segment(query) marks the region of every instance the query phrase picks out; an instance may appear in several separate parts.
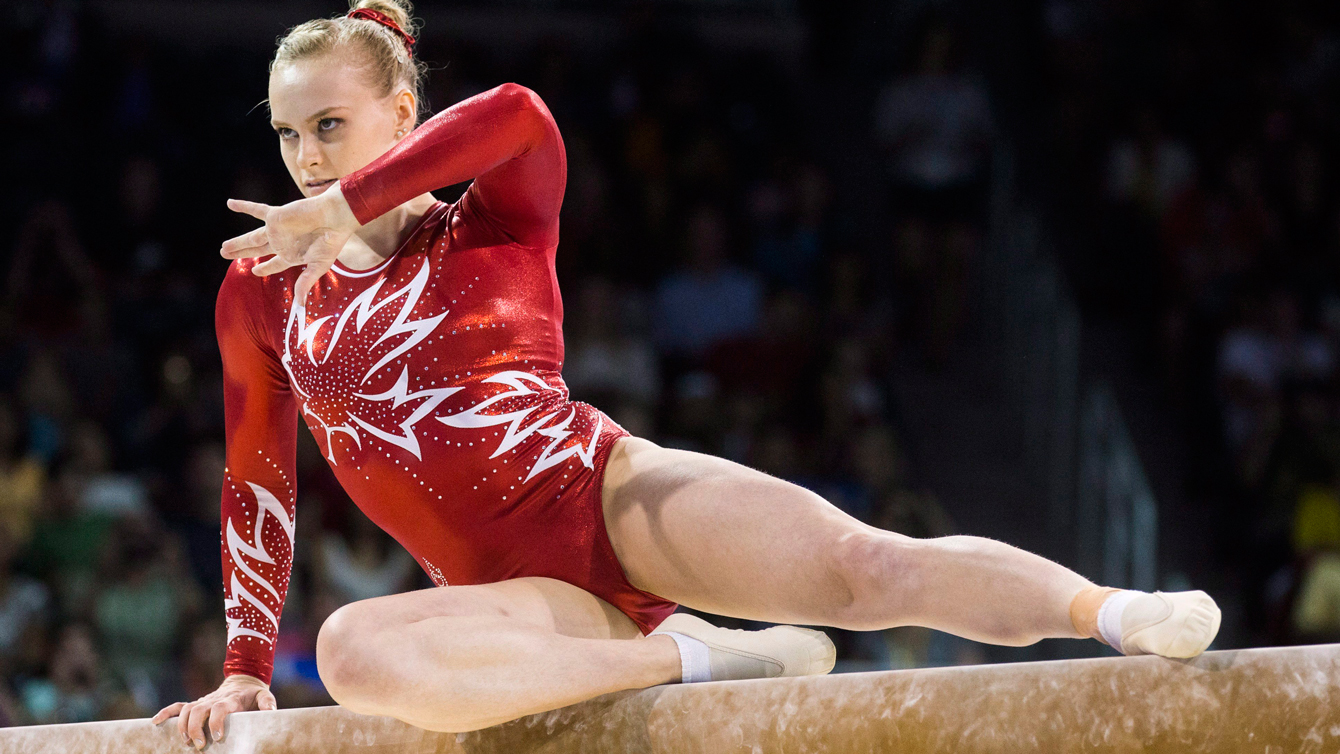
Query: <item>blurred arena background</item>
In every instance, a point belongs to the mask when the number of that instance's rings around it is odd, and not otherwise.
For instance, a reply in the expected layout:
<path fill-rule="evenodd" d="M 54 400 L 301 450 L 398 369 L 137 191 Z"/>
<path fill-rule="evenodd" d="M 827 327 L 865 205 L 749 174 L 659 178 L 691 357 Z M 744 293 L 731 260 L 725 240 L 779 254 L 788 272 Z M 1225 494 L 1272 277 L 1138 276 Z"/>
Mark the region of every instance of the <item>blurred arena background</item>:
<path fill-rule="evenodd" d="M 1340 122 L 1340 5 L 1318 1 L 1047 0 L 1013 3 L 890 0 L 420 1 L 432 111 L 509 80 L 534 88 L 552 109 L 567 142 L 569 173 L 559 256 L 571 390 L 641 436 L 734 459 L 809 487 L 866 522 L 917 536 L 972 533 L 1020 544 L 1115 586 L 1207 589 L 1226 612 L 1218 648 L 1340 639 L 1340 206 L 1333 146 Z M 224 646 L 219 538 L 223 411 L 212 305 L 225 267 L 218 244 L 255 224 L 224 209 L 227 196 L 281 203 L 299 196 L 283 169 L 262 102 L 274 39 L 295 22 L 344 11 L 341 1 L 58 0 L 8 3 L 0 16 L 4 179 L 0 194 L 0 725 L 149 716 L 165 703 L 201 697 L 221 681 Z M 323 618 L 348 601 L 432 584 L 412 559 L 354 509 L 301 429 L 297 554 L 273 680 L 280 707 L 330 703 L 316 674 L 312 647 Z M 1063 657 L 1099 651 L 1095 643 L 1048 642 L 1022 649 L 984 647 L 926 630 L 836 632 L 840 671 Z"/>

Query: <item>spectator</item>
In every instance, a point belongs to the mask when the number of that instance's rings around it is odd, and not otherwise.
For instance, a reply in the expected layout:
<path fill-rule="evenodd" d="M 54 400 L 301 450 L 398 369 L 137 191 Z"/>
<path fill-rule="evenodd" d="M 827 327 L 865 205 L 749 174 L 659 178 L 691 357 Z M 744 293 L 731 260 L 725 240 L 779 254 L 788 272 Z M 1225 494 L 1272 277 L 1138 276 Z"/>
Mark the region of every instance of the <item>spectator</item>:
<path fill-rule="evenodd" d="M 1294 531 L 1295 549 L 1305 560 L 1305 566 L 1292 612 L 1292 629 L 1297 637 L 1308 641 L 1329 642 L 1340 640 L 1340 496 L 1334 486 L 1307 488 L 1298 503 Z"/>
<path fill-rule="evenodd" d="M 699 357 L 714 345 L 727 339 L 752 334 L 758 326 L 762 307 L 763 287 L 756 274 L 727 262 L 728 240 L 726 222 L 720 211 L 709 206 L 701 206 L 687 218 L 688 266 L 683 270 L 669 275 L 658 286 L 655 299 L 654 340 L 663 353 L 674 356 Z"/>
<path fill-rule="evenodd" d="M 188 575 L 177 539 L 146 519 L 130 517 L 119 520 L 104 556 L 103 568 L 108 577 L 97 594 L 93 614 L 106 658 L 107 670 L 129 688 L 141 706 L 147 709 L 159 703 L 160 689 L 173 673 L 173 655 L 180 632 L 203 608 L 203 596 Z"/>
<path fill-rule="evenodd" d="M 88 722 L 97 719 L 112 695 L 115 687 L 104 676 L 91 630 L 83 623 L 71 623 L 65 625 L 58 633 L 45 676 L 23 681 L 19 690 L 25 713 L 36 724 Z"/>
<path fill-rule="evenodd" d="M 26 332 L 40 335 L 49 342 L 55 343 L 78 333 L 96 333 L 107 320 L 105 311 L 106 301 L 98 273 L 75 232 L 76 226 L 69 207 L 62 202 L 50 201 L 34 206 L 21 228 L 8 271 L 6 283 L 6 307 L 12 311 L 18 324 Z"/>
<path fill-rule="evenodd" d="M 662 445 L 700 452 L 714 452 L 720 439 L 723 417 L 722 404 L 723 398 L 719 381 L 710 373 L 698 369 L 681 375 L 674 385 L 671 412 L 662 426 L 662 435 L 658 440 Z"/>
<path fill-rule="evenodd" d="M 575 316 L 565 322 L 565 347 L 564 378 L 574 395 L 599 405 L 632 402 L 646 406 L 655 404 L 660 394 L 660 378 L 655 352 L 649 342 L 635 334 L 636 313 L 631 305 L 632 301 L 606 278 L 588 278 L 580 287 Z"/>
<path fill-rule="evenodd" d="M 1328 643 L 1340 640 L 1340 554 L 1333 550 L 1317 553 L 1304 576 L 1293 614 L 1293 628 L 1297 635 L 1310 643 Z"/>
<path fill-rule="evenodd" d="M 837 447 L 838 438 L 848 437 L 853 430 L 881 416 L 887 407 L 883 388 L 876 380 L 873 372 L 868 344 L 857 337 L 847 337 L 837 342 L 821 379 L 821 397 L 823 410 L 824 434 Z"/>
<path fill-rule="evenodd" d="M 199 699 L 217 688 L 223 680 L 223 664 L 225 660 L 226 636 L 224 617 L 211 611 L 208 618 L 197 620 L 185 633 L 187 638 L 185 650 L 181 659 L 164 683 L 162 693 L 165 698 L 182 699 Z"/>
<path fill-rule="evenodd" d="M 1207 187 L 1196 184 L 1181 193 L 1164 214 L 1159 228 L 1162 318 L 1161 329 L 1169 380 L 1179 391 L 1188 387 L 1185 383 L 1191 363 L 1188 348 L 1209 334 L 1202 331 L 1211 319 L 1219 316 L 1235 289 L 1260 262 L 1263 254 L 1273 241 L 1272 218 L 1262 190 L 1258 155 L 1249 144 L 1236 147 L 1215 179 Z"/>
<path fill-rule="evenodd" d="M 819 286 L 816 274 L 823 252 L 821 245 L 827 210 L 831 201 L 831 185 L 823 169 L 813 163 L 795 167 L 783 162 L 777 169 L 786 179 L 774 177 L 759 183 L 750 192 L 747 198 L 754 239 L 752 254 L 752 262 L 771 282 L 799 290 L 813 291 Z"/>
<path fill-rule="evenodd" d="M 1271 294 L 1266 311 L 1249 305 L 1242 323 L 1225 334 L 1220 348 L 1217 371 L 1224 402 L 1224 428 L 1230 447 L 1236 452 L 1243 479 L 1252 482 L 1259 479 L 1271 447 L 1278 435 L 1280 412 L 1280 390 L 1285 380 L 1323 380 L 1332 373 L 1334 357 L 1329 344 L 1319 334 L 1304 332 L 1300 327 L 1297 301 L 1288 291 L 1278 290 Z"/>
<path fill-rule="evenodd" d="M 768 410 L 775 412 L 802 402 L 805 382 L 815 369 L 818 355 L 815 326 L 816 313 L 809 299 L 795 290 L 781 290 L 767 297 L 758 334 L 753 336 L 722 341 L 705 355 L 705 368 L 718 378 L 725 389 L 758 397 L 769 402 Z"/>
<path fill-rule="evenodd" d="M 1192 184 L 1195 176 L 1196 164 L 1189 147 L 1164 132 L 1157 114 L 1153 109 L 1143 108 L 1134 115 L 1133 133 L 1114 140 L 1109 153 L 1105 184 L 1107 196 L 1111 201 L 1136 207 L 1153 219 L 1160 217 L 1178 196 Z"/>
<path fill-rule="evenodd" d="M 27 419 L 27 433 L 29 449 L 45 466 L 50 467 L 65 448 L 70 423 L 76 411 L 75 402 L 63 369 L 54 351 L 42 349 L 31 357 L 20 379 L 18 396 Z"/>
<path fill-rule="evenodd" d="M 22 652 L 31 639 L 31 634 L 45 630 L 49 616 L 51 598 L 47 587 L 39 580 L 14 572 L 17 553 L 17 543 L 11 530 L 6 525 L 0 524 L 0 670 L 5 677 L 10 677 L 22 662 Z"/>
<path fill-rule="evenodd" d="M 20 422 L 8 397 L 0 393 L 0 520 L 20 543 L 26 541 L 31 534 L 33 524 L 46 482 L 46 467 L 39 459 L 28 453 L 20 446 L 21 438 Z"/>
<path fill-rule="evenodd" d="M 183 472 L 182 503 L 168 522 L 181 537 L 192 574 L 201 588 L 209 592 L 219 588 L 223 581 L 220 553 L 221 511 L 221 486 L 226 465 L 222 442 L 206 442 L 195 447 Z"/>
<path fill-rule="evenodd" d="M 911 331 L 918 334 L 931 366 L 944 366 L 966 321 L 969 288 L 980 228 L 984 222 L 990 143 L 994 128 L 984 83 L 964 70 L 954 28 L 941 22 L 931 26 L 922 40 L 917 71 L 894 81 L 880 93 L 875 109 L 874 138 L 886 155 L 893 203 L 888 215 L 895 220 L 892 230 L 893 258 L 897 292 L 904 300 L 912 321 Z"/>
<path fill-rule="evenodd" d="M 348 538 L 337 532 L 324 532 L 320 539 L 318 572 L 322 575 L 323 582 L 341 604 L 401 592 L 408 588 L 417 571 L 416 561 L 400 546 L 361 513 L 354 511 L 350 516 L 352 532 Z"/>
<path fill-rule="evenodd" d="M 99 565 L 98 555 L 109 537 L 114 518 L 106 514 L 86 511 L 79 506 L 77 486 L 71 478 L 63 476 L 57 483 L 47 486 L 37 521 L 23 557 L 24 570 L 35 574 L 51 587 L 56 600 L 58 616 L 62 618 L 87 618 L 92 602 Z"/>
<path fill-rule="evenodd" d="M 993 122 L 983 82 L 963 70 L 955 31 L 946 24 L 935 24 L 924 37 L 916 72 L 893 81 L 879 94 L 875 108 L 874 137 L 887 155 L 888 171 L 897 199 L 894 210 L 898 215 L 911 214 L 933 221 L 977 220 L 983 195 Z"/>
<path fill-rule="evenodd" d="M 1302 329 L 1300 306 L 1297 297 L 1288 290 L 1276 289 L 1267 299 L 1263 323 L 1259 326 L 1249 326 L 1231 331 L 1225 336 L 1220 364 L 1221 374 L 1227 377 L 1249 380 L 1262 389 L 1277 389 L 1285 378 L 1325 380 L 1334 370 L 1335 356 L 1329 343 L 1320 334 Z"/>
<path fill-rule="evenodd" d="M 113 472 L 111 468 L 111 451 L 105 434 L 95 422 L 85 420 L 76 423 L 71 433 L 68 453 L 63 466 L 63 475 L 79 485 L 79 506 L 86 511 L 114 516 L 143 515 L 148 512 L 147 493 L 139 479 L 135 475 Z"/>

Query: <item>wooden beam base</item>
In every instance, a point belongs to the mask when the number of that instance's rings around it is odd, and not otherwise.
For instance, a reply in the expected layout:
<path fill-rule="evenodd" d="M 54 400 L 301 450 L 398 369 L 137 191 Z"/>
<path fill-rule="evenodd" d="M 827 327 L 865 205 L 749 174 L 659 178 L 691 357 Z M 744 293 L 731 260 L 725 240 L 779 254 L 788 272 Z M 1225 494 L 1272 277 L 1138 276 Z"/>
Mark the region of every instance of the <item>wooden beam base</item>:
<path fill-rule="evenodd" d="M 1153 657 L 1091 659 L 666 686 L 617 693 L 480 731 L 459 734 L 427 732 L 390 718 L 357 715 L 337 707 L 239 713 L 231 717 L 225 741 L 205 749 L 220 754 L 513 754 L 542 753 L 557 754 L 693 754 L 843 752 L 1160 752 L 1234 754 L 1241 752 L 1340 752 L 1340 645 L 1317 646 L 1213 652 L 1186 662 Z M 181 743 L 173 720 L 158 728 L 143 720 L 0 729 L 0 754 L 177 754 L 194 749 Z"/>

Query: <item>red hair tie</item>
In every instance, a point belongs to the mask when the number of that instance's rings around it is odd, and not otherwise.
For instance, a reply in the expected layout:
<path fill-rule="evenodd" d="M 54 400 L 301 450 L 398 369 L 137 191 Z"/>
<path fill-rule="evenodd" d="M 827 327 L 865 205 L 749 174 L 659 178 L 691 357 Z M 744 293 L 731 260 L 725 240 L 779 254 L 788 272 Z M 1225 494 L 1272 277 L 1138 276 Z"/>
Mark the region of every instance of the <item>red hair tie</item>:
<path fill-rule="evenodd" d="M 415 39 L 403 29 L 389 16 L 383 12 L 367 8 L 359 8 L 349 12 L 346 17 L 351 18 L 369 20 L 389 28 L 402 38 L 408 50 L 412 56 Z"/>

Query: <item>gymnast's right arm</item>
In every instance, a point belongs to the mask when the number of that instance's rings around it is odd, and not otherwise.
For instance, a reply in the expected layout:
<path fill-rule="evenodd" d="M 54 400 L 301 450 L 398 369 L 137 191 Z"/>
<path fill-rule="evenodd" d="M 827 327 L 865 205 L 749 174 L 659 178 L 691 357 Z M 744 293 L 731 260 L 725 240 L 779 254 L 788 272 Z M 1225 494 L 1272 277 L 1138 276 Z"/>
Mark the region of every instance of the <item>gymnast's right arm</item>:
<path fill-rule="evenodd" d="M 180 733 L 200 747 L 205 743 L 203 727 L 208 722 L 213 740 L 221 739 L 227 714 L 237 711 L 277 708 L 269 688 L 280 617 L 289 582 L 294 549 L 295 465 L 297 410 L 286 373 L 259 314 L 267 308 L 266 282 L 250 273 L 251 260 L 230 265 L 216 303 L 216 333 L 222 359 L 225 408 L 226 462 L 221 504 L 221 548 L 227 641 L 223 683 L 217 690 L 194 702 L 169 705 L 152 718 L 155 725 L 176 714 Z"/>

